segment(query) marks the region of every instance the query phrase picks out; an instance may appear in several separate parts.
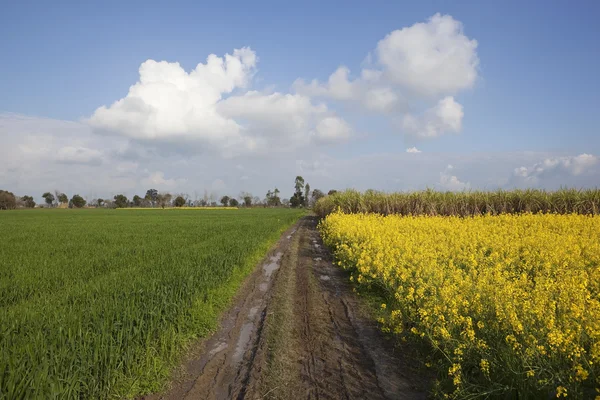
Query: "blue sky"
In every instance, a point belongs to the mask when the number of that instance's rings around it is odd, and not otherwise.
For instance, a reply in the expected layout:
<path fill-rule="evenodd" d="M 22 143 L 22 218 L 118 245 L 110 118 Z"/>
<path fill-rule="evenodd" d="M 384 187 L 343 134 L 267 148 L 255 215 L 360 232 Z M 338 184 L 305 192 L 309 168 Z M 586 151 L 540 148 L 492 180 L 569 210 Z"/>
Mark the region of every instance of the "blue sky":
<path fill-rule="evenodd" d="M 265 192 L 265 175 L 281 186 L 301 172 L 323 186 L 375 187 L 382 190 L 401 190 L 444 185 L 444 173 L 462 183 L 446 189 L 521 186 L 595 185 L 598 179 L 600 80 L 597 76 L 600 66 L 599 2 L 448 2 L 444 1 L 412 2 L 230 2 L 225 6 L 205 5 L 200 2 L 37 2 L 25 1 L 4 5 L 0 18 L 0 114 L 0 135 L 12 147 L 10 154 L 23 147 L 24 136 L 30 135 L 27 148 L 31 152 L 38 138 L 49 153 L 62 154 L 51 177 L 33 167 L 27 174 L 14 165 L 0 166 L 0 184 L 17 192 L 34 192 L 43 183 L 106 197 L 116 191 L 139 192 L 146 184 L 165 185 L 165 190 L 230 192 L 243 190 Z M 325 104 L 327 116 L 343 121 L 350 133 L 328 134 L 326 144 L 278 136 L 284 125 L 264 124 L 264 111 L 248 115 L 249 103 L 221 107 L 245 132 L 274 129 L 275 142 L 265 140 L 269 153 L 227 152 L 215 157 L 222 149 L 193 125 L 184 136 L 198 139 L 191 148 L 180 131 L 157 138 L 140 137 L 113 121 L 92 119 L 98 108 L 127 97 L 129 88 L 140 80 L 139 66 L 147 60 L 177 62 L 189 73 L 211 53 L 220 57 L 249 46 L 257 58 L 244 84 L 221 93 L 221 100 L 255 91 L 265 95 L 274 93 L 308 97 L 313 106 Z M 435 99 L 406 94 L 406 86 L 419 91 L 419 86 L 395 75 L 393 92 L 408 98 L 408 109 L 371 113 L 347 101 L 294 85 L 295 80 L 326 82 L 340 65 L 349 68 L 348 80 L 358 82 L 363 69 L 368 69 L 367 54 L 377 63 L 376 47 L 389 33 L 429 21 L 437 12 L 461 25 L 452 35 L 476 41 L 477 77 L 448 94 L 439 89 Z M 458 127 L 445 122 L 427 139 L 419 130 L 427 124 L 426 120 L 407 134 L 404 114 L 421 115 L 449 94 L 464 112 Z M 387 166 L 368 161 L 373 174 L 363 177 L 339 166 L 344 163 L 358 164 L 367 159 L 380 160 L 388 157 L 403 168 L 432 170 L 421 177 L 394 176 Z M 125 170 L 137 172 L 119 184 L 105 177 L 96 186 L 74 173 L 78 164 L 90 174 L 99 174 L 122 162 L 132 163 Z M 207 163 L 233 165 L 231 171 L 197 177 L 173 169 L 173 160 L 195 169 Z M 515 181 L 515 168 L 530 168 L 526 181 Z M 123 154 L 151 151 L 153 158 L 123 158 Z M 268 166 L 281 163 L 293 165 L 272 176 Z M 416 146 L 420 160 L 406 159 L 405 149 Z M 65 121 L 73 121 L 72 137 L 60 132 Z M 118 109 L 110 111 L 105 118 L 116 118 Z M 61 174 L 73 177 L 67 182 L 55 176 Z M 532 173 L 536 164 L 545 170 Z M 495 182 L 490 175 L 501 175 Z"/>

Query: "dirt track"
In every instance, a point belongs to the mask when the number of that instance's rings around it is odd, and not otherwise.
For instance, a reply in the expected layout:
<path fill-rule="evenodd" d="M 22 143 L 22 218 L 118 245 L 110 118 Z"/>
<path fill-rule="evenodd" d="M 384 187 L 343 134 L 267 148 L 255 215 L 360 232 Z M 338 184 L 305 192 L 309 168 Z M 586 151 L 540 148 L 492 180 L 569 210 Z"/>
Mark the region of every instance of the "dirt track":
<path fill-rule="evenodd" d="M 426 399 L 426 380 L 418 375 L 408 359 L 402 358 L 400 352 L 378 330 L 376 324 L 363 312 L 363 306 L 348 284 L 345 272 L 332 265 L 330 253 L 323 247 L 316 228 L 316 218 L 306 217 L 284 235 L 262 264 L 247 280 L 236 297 L 233 308 L 223 317 L 220 330 L 211 337 L 197 344 L 191 353 L 181 376 L 167 393 L 147 396 L 147 399 L 301 399 Z"/>

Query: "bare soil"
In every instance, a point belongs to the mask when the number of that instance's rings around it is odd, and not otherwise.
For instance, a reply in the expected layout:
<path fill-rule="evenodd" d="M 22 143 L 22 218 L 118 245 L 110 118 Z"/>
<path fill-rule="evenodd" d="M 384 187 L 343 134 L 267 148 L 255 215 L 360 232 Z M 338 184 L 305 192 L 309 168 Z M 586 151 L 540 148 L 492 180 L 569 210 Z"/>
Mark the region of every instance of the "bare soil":
<path fill-rule="evenodd" d="M 352 290 L 346 273 L 333 265 L 330 253 L 323 245 L 316 229 L 317 221 L 315 217 L 305 217 L 284 235 L 258 268 L 249 276 L 237 295 L 233 306 L 223 317 L 219 330 L 211 337 L 201 341 L 194 346 L 180 372 L 166 393 L 150 395 L 143 399 L 263 399 L 427 399 L 430 379 L 422 374 L 414 361 L 389 338 L 382 334 L 362 301 Z"/>

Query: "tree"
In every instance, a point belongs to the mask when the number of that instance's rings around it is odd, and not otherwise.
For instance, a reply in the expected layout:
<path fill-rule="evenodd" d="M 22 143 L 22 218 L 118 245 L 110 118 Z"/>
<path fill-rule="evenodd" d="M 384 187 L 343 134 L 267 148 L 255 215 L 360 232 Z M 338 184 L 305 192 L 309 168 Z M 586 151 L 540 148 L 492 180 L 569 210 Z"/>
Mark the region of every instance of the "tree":
<path fill-rule="evenodd" d="M 46 203 L 49 207 L 52 206 L 55 200 L 55 196 L 49 192 L 45 192 L 42 196 L 45 200 Z"/>
<path fill-rule="evenodd" d="M 125 208 L 127 207 L 129 202 L 128 198 L 124 195 L 123 194 L 119 194 L 114 196 L 114 203 L 117 209 L 118 208 Z"/>
<path fill-rule="evenodd" d="M 58 202 L 60 202 L 62 204 L 67 204 L 69 200 L 68 199 L 67 195 L 64 193 L 59 193 L 57 197 Z"/>
<path fill-rule="evenodd" d="M 317 202 L 320 198 L 325 197 L 325 195 L 321 190 L 317 189 L 314 189 L 312 193 L 312 202 L 313 204 Z"/>
<path fill-rule="evenodd" d="M 104 204 L 104 200 L 100 198 L 98 199 L 97 200 L 97 205 L 98 207 L 102 207 Z"/>
<path fill-rule="evenodd" d="M 273 196 L 273 205 L 276 206 L 280 206 L 281 204 L 281 200 L 279 196 L 280 191 L 279 190 L 277 187 L 274 189 Z"/>
<path fill-rule="evenodd" d="M 295 193 L 289 200 L 289 202 L 290 206 L 295 208 L 303 205 L 303 201 L 302 197 L 298 197 Z"/>
<path fill-rule="evenodd" d="M 307 183 L 306 182 L 305 189 L 305 193 L 304 197 L 305 201 L 305 206 L 308 207 L 309 205 L 310 187 L 311 186 Z"/>
<path fill-rule="evenodd" d="M 290 198 L 290 205 L 293 207 L 297 207 L 301 206 L 305 204 L 304 193 L 303 195 L 304 184 L 304 180 L 301 176 L 297 176 L 295 180 L 295 191 L 294 195 Z"/>
<path fill-rule="evenodd" d="M 148 189 L 145 196 L 145 199 L 151 202 L 152 206 L 156 206 L 155 205 L 158 200 L 158 191 L 155 189 Z"/>
<path fill-rule="evenodd" d="M 251 194 L 245 194 L 243 197 L 244 205 L 247 207 L 251 207 L 252 205 L 252 198 Z"/>
<path fill-rule="evenodd" d="M 33 197 L 24 195 L 26 196 L 22 196 L 21 199 L 23 203 L 26 208 L 34 208 L 36 204 L 36 203 L 33 198 Z"/>
<path fill-rule="evenodd" d="M 76 194 L 71 198 L 70 203 L 71 205 L 76 208 L 81 208 L 85 206 L 86 202 L 86 201 L 84 198 L 77 194 Z"/>
<path fill-rule="evenodd" d="M 238 207 L 239 203 L 237 199 L 233 198 L 231 198 L 229 202 L 229 205 L 233 207 Z"/>
<path fill-rule="evenodd" d="M 15 209 L 17 205 L 17 200 L 15 196 L 12 192 L 1 190 L 0 191 L 0 210 L 4 210 Z"/>
<path fill-rule="evenodd" d="M 169 193 L 161 193 L 157 195 L 157 200 L 156 200 L 159 206 L 163 208 L 163 209 L 170 204 L 172 197 L 173 196 Z"/>
<path fill-rule="evenodd" d="M 138 195 L 134 195 L 133 198 L 133 205 L 136 207 L 141 207 L 143 199 L 139 196 Z"/>
<path fill-rule="evenodd" d="M 222 197 L 220 201 L 223 206 L 226 207 L 228 206 L 230 199 L 230 197 L 226 195 Z"/>
<path fill-rule="evenodd" d="M 328 195 L 333 195 L 337 193 L 337 190 L 331 189 L 333 190 L 329 190 L 327 194 Z"/>
<path fill-rule="evenodd" d="M 177 207 L 181 207 L 185 205 L 186 203 L 186 201 L 184 197 L 180 195 L 181 196 L 177 196 L 174 201 L 174 206 Z"/>

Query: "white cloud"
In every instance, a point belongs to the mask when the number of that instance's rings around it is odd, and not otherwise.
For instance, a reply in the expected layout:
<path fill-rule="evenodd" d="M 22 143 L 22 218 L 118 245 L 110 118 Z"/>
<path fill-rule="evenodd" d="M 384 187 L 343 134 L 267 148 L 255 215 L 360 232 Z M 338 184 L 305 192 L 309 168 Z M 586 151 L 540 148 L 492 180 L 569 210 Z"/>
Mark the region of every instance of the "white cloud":
<path fill-rule="evenodd" d="M 323 104 L 313 104 L 308 96 L 296 94 L 285 94 L 278 92 L 267 94 L 256 91 L 250 91 L 243 95 L 229 97 L 218 104 L 217 110 L 224 116 L 240 121 L 244 134 L 253 139 L 255 144 L 254 149 L 258 151 L 272 151 L 276 149 L 284 149 L 288 150 L 314 143 L 328 143 L 343 140 L 349 137 L 350 127 L 344 120 L 336 116 Z"/>
<path fill-rule="evenodd" d="M 337 142 L 346 140 L 350 137 L 351 129 L 349 125 L 343 120 L 339 118 L 335 117 L 327 117 L 322 120 L 317 124 L 316 129 L 316 137 L 318 141 L 329 143 Z"/>
<path fill-rule="evenodd" d="M 227 54 L 222 58 L 211 53 L 205 64 L 199 63 L 195 69 L 188 73 L 177 63 L 149 60 L 143 63 L 139 68 L 140 80 L 131 87 L 126 97 L 115 102 L 109 107 L 103 106 L 97 109 L 87 122 L 97 131 L 116 134 L 143 141 L 168 141 L 196 142 L 219 147 L 251 147 L 253 143 L 241 135 L 241 128 L 238 123 L 219 114 L 216 109 L 217 104 L 225 94 L 231 93 L 234 89 L 246 87 L 255 71 L 257 59 L 256 54 L 249 48 L 235 49 L 232 55 Z"/>
<path fill-rule="evenodd" d="M 586 154 L 575 155 L 532 152 L 504 152 L 463 154 L 426 152 L 413 154 L 402 151 L 352 155 L 347 153 L 334 156 L 311 149 L 299 148 L 292 152 L 267 152 L 257 157 L 251 154 L 241 155 L 232 160 L 225 160 L 217 151 L 200 155 L 172 153 L 139 146 L 135 141 L 128 143 L 127 139 L 94 135 L 86 124 L 6 114 L 0 114 L 0 189 L 7 189 L 19 195 L 33 195 L 39 202 L 42 192 L 58 189 L 68 194 L 79 193 L 90 200 L 98 197 L 109 198 L 122 192 L 130 198 L 135 194 L 142 195 L 150 188 L 201 195 L 205 189 L 217 198 L 223 195 L 236 196 L 241 190 L 263 197 L 269 188 L 279 187 L 283 197 L 290 197 L 293 191 L 293 178 L 301 174 L 311 186 L 325 191 L 352 187 L 362 190 L 370 188 L 389 191 L 402 190 L 416 190 L 432 187 L 447 190 L 462 190 L 466 188 L 488 189 L 536 186 L 553 190 L 562 186 L 577 187 L 595 187 L 600 180 L 600 164 L 596 155 Z M 59 150 L 70 146 L 102 153 L 102 164 L 63 164 L 58 159 Z M 527 181 L 515 175 L 514 170 L 522 166 L 527 176 L 536 175 L 536 181 Z"/>
<path fill-rule="evenodd" d="M 470 188 L 470 182 L 464 182 L 459 180 L 456 175 L 452 175 L 451 172 L 454 169 L 453 165 L 449 164 L 444 171 L 440 173 L 439 186 L 443 189 L 451 191 L 460 191 L 465 190 Z"/>
<path fill-rule="evenodd" d="M 322 84 L 317 80 L 313 80 L 307 84 L 301 79 L 297 79 L 293 85 L 294 89 L 299 93 L 307 96 L 316 97 L 324 97 L 342 101 L 349 101 L 356 102 L 368 110 L 374 112 L 387 113 L 393 111 L 400 103 L 400 95 L 390 87 L 378 83 L 381 76 L 380 71 L 367 70 L 363 70 L 363 76 L 353 81 L 349 79 L 350 70 L 346 67 L 342 66 L 329 76 L 327 83 Z"/>
<path fill-rule="evenodd" d="M 98 108 L 87 121 L 96 132 L 120 135 L 147 144 L 159 144 L 174 151 L 194 152 L 208 149 L 229 157 L 245 153 L 257 153 L 282 149 L 288 150 L 312 143 L 311 138 L 321 139 L 322 133 L 317 130 L 318 126 L 329 118 L 337 118 L 341 126 L 345 123 L 323 104 L 313 104 L 309 97 L 297 94 L 265 93 L 258 91 L 245 91 L 255 73 L 257 56 L 250 48 L 235 49 L 232 56 L 228 54 L 223 58 L 210 54 L 205 64 L 199 63 L 195 69 L 188 73 L 177 63 L 149 60 L 141 64 L 139 81 L 131 87 L 126 97 L 117 101 L 110 106 Z"/>
<path fill-rule="evenodd" d="M 453 94 L 461 90 L 472 87 L 477 77 L 479 60 L 476 51 L 478 41 L 470 39 L 464 35 L 462 24 L 449 15 L 441 15 L 437 13 L 424 23 L 417 23 L 409 27 L 394 31 L 389 34 L 378 43 L 376 53 L 379 62 L 383 67 L 386 77 L 397 84 L 419 94 L 430 96 Z"/>
<path fill-rule="evenodd" d="M 417 138 L 428 138 L 437 137 L 447 132 L 459 132 L 462 127 L 463 107 L 452 97 L 459 92 L 472 87 L 478 76 L 477 42 L 464 35 L 462 24 L 451 16 L 436 14 L 427 21 L 394 31 L 378 42 L 374 57 L 369 54 L 359 77 L 352 79 L 348 68 L 342 65 L 323 83 L 313 79 L 309 84 L 299 78 L 293 85 L 297 92 L 308 96 L 328 98 L 360 105 L 365 110 L 390 116 L 400 120 L 403 132 Z"/>
<path fill-rule="evenodd" d="M 68 164 L 77 164 L 100 165 L 102 162 L 103 156 L 102 152 L 95 149 L 86 148 L 86 147 L 66 146 L 58 149 L 56 160 L 61 163 Z"/>
<path fill-rule="evenodd" d="M 186 179 L 181 178 L 175 179 L 169 179 L 165 178 L 165 173 L 161 171 L 157 171 L 152 173 L 141 181 L 142 185 L 158 189 L 159 191 L 167 189 L 172 189 L 177 187 L 186 183 Z"/>
<path fill-rule="evenodd" d="M 417 149 L 416 147 L 406 148 L 406 153 L 421 153 L 422 151 Z"/>
<path fill-rule="evenodd" d="M 302 93 L 311 96 L 319 96 L 328 97 L 339 100 L 357 100 L 360 95 L 360 82 L 350 82 L 348 78 L 350 71 L 346 66 L 340 66 L 335 72 L 330 75 L 327 83 L 321 84 L 318 80 L 314 80 L 309 84 L 304 83 L 303 79 L 298 79 L 294 84 L 297 90 Z"/>
<path fill-rule="evenodd" d="M 569 176 L 576 177 L 588 172 L 599 163 L 599 157 L 589 154 L 584 153 L 576 156 L 568 156 L 547 158 L 529 167 L 522 166 L 514 169 L 513 176 L 519 180 L 530 183 L 535 184 L 542 180 L 559 177 Z"/>
<path fill-rule="evenodd" d="M 414 116 L 410 114 L 405 115 L 402 121 L 402 128 L 407 134 L 419 138 L 434 138 L 449 132 L 460 132 L 462 125 L 462 119 L 464 115 L 463 106 L 455 101 L 453 97 L 449 96 L 440 100 L 437 105 L 427 110 L 419 116 Z"/>

